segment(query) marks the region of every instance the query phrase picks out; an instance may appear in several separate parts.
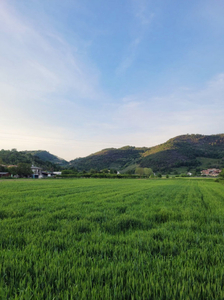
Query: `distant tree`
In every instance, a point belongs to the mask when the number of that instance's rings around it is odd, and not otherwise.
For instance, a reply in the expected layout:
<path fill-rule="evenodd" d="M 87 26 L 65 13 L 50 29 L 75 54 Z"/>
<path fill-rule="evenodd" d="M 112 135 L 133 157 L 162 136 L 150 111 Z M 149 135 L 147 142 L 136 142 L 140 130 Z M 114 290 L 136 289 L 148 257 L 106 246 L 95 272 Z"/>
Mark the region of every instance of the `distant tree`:
<path fill-rule="evenodd" d="M 110 172 L 112 174 L 117 174 L 117 170 L 115 169 L 111 169 Z"/>
<path fill-rule="evenodd" d="M 135 174 L 135 170 L 134 169 L 130 169 L 126 171 L 125 174 L 126 174 L 130 175 Z"/>
<path fill-rule="evenodd" d="M 9 167 L 8 170 L 11 175 L 13 175 L 13 176 L 18 174 L 18 168 L 16 167 Z"/>
<path fill-rule="evenodd" d="M 21 177 L 27 177 L 31 175 L 32 173 L 31 166 L 29 164 L 23 163 L 19 163 L 17 169 L 17 174 Z"/>
<path fill-rule="evenodd" d="M 161 178 L 162 176 L 161 172 L 160 174 L 159 172 L 157 175 L 158 178 Z"/>
<path fill-rule="evenodd" d="M 70 170 L 74 173 L 78 173 L 78 171 L 75 167 L 71 167 Z"/>
<path fill-rule="evenodd" d="M 135 174 L 142 176 L 144 175 L 144 169 L 140 167 L 139 167 L 135 169 Z"/>
<path fill-rule="evenodd" d="M 222 169 L 221 174 L 220 172 L 219 176 L 224 179 L 224 169 Z"/>
<path fill-rule="evenodd" d="M 6 168 L 4 166 L 0 165 L 0 172 L 5 172 L 6 170 Z"/>
<path fill-rule="evenodd" d="M 74 174 L 74 171 L 72 170 L 70 170 L 66 169 L 68 170 L 63 170 L 62 173 L 62 175 Z"/>
<path fill-rule="evenodd" d="M 169 175 L 167 173 L 166 178 L 169 178 Z"/>
<path fill-rule="evenodd" d="M 102 170 L 102 173 L 108 173 L 108 168 L 107 170 L 106 168 Z"/>
<path fill-rule="evenodd" d="M 144 168 L 144 175 L 148 176 L 149 177 L 152 173 L 153 175 L 153 172 L 151 168 Z"/>

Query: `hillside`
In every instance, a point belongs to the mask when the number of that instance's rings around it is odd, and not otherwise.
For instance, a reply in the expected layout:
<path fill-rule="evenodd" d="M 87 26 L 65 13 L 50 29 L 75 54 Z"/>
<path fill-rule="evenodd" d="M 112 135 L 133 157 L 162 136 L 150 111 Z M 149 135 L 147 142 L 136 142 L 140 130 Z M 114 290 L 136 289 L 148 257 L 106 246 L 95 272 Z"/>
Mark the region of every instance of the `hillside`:
<path fill-rule="evenodd" d="M 75 168 L 79 171 L 94 169 L 98 171 L 104 169 L 114 169 L 123 172 L 134 172 L 136 166 L 152 168 L 154 172 L 175 172 L 180 173 L 189 170 L 196 172 L 206 168 L 224 168 L 224 134 L 208 135 L 193 134 L 191 135 L 183 135 L 175 137 L 162 144 L 150 148 L 144 147 L 140 148 L 131 146 L 126 146 L 118 149 L 114 148 L 104 149 L 100 151 L 83 158 L 78 158 L 68 162 L 44 150 L 30 151 L 3 150 L 0 151 L 0 163 L 5 165 L 22 163 L 34 164 L 45 169 L 54 170 L 58 170 L 62 168 Z"/>
<path fill-rule="evenodd" d="M 13 150 L 1 150 L 0 153 L 0 164 L 7 165 L 16 165 L 19 163 L 26 163 L 31 165 L 33 164 L 47 170 L 58 170 L 60 169 L 60 165 L 55 158 L 57 157 L 51 154 L 46 151 L 18 151 L 15 149 L 11 149 Z M 42 155 L 41 157 L 42 152 L 43 154 L 47 153 L 49 155 Z M 39 155 L 35 154 L 38 153 Z"/>
<path fill-rule="evenodd" d="M 79 170 L 88 170 L 93 169 L 100 170 L 105 168 L 112 169 L 124 169 L 124 168 L 134 164 L 139 163 L 142 155 L 147 148 L 137 148 L 128 146 L 117 149 L 113 148 L 105 149 L 84 158 L 80 158 L 70 161 L 71 165 Z"/>
<path fill-rule="evenodd" d="M 24 151 L 21 153 L 30 154 L 33 156 L 39 157 L 41 160 L 46 162 L 46 161 L 50 162 L 54 164 L 63 166 L 68 165 L 68 163 L 67 161 L 52 154 L 47 151 L 43 150 L 38 150 L 34 151 Z"/>
<path fill-rule="evenodd" d="M 191 135 L 183 135 L 175 137 L 162 144 L 149 148 L 139 148 L 128 146 L 117 149 L 113 148 L 103 150 L 99 152 L 90 155 L 84 158 L 79 158 L 71 161 L 70 164 L 79 170 L 88 170 L 92 168 L 98 170 L 106 168 L 110 169 L 113 168 L 120 170 L 130 169 L 134 166 L 138 165 L 142 167 L 151 167 L 154 171 L 169 172 L 182 168 L 197 170 L 212 167 L 224 168 L 224 134 L 212 135 L 207 135 L 193 134 Z"/>

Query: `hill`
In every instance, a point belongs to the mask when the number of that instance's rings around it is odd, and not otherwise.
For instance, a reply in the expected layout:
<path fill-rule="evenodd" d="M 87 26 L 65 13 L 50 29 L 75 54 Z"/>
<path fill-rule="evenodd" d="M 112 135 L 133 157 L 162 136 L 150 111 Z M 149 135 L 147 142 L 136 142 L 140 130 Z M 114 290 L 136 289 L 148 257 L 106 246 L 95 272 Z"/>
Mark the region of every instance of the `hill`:
<path fill-rule="evenodd" d="M 16 149 L 0 151 L 0 163 L 5 165 L 23 163 L 34 164 L 45 169 L 52 170 L 59 170 L 62 168 L 74 168 L 80 171 L 88 171 L 92 169 L 98 170 L 107 169 L 114 169 L 123 172 L 133 172 L 137 166 L 143 167 L 152 168 L 154 172 L 169 172 L 167 173 L 175 172 L 179 173 L 187 171 L 200 172 L 200 170 L 207 168 L 224 168 L 224 134 L 210 135 L 188 134 L 175 137 L 162 144 L 152 147 L 142 147 L 126 146 L 118 149 L 114 148 L 104 149 L 100 151 L 83 158 L 78 158 L 68 162 L 44 150 L 26 151 L 17 151 Z"/>
<path fill-rule="evenodd" d="M 13 150 L 1 150 L 0 153 L 0 164 L 7 165 L 17 165 L 18 163 L 22 163 L 33 164 L 47 170 L 59 170 L 63 164 L 67 163 L 68 164 L 69 163 L 64 160 L 62 160 L 53 155 L 46 151 L 18 151 L 15 149 L 11 149 Z"/>
<path fill-rule="evenodd" d="M 142 167 L 151 167 L 154 171 L 169 172 L 176 171 L 181 169 L 186 170 L 197 170 L 210 167 L 224 168 L 224 134 L 208 135 L 193 134 L 191 135 L 188 134 L 175 137 L 162 144 L 149 148 L 145 147 L 139 148 L 128 146 L 117 149 L 113 148 L 106 149 L 90 155 L 86 157 L 73 160 L 70 162 L 71 166 L 76 168 L 79 170 L 86 170 L 95 169 L 99 170 L 107 168 L 112 170 L 112 168 L 125 171 L 134 169 L 138 165 Z"/>
<path fill-rule="evenodd" d="M 147 148 L 137 148 L 128 146 L 117 149 L 113 148 L 105 149 L 84 158 L 80 158 L 70 161 L 71 166 L 80 170 L 87 170 L 94 169 L 99 170 L 107 168 L 108 169 L 123 169 L 131 165 L 138 163 L 141 158 L 141 156 Z"/>
<path fill-rule="evenodd" d="M 43 150 L 38 150 L 34 151 L 22 151 L 22 153 L 27 154 L 31 154 L 33 156 L 39 157 L 41 160 L 47 162 L 47 161 L 57 165 L 63 166 L 68 165 L 68 163 L 67 161 L 52 154 L 47 151 Z"/>

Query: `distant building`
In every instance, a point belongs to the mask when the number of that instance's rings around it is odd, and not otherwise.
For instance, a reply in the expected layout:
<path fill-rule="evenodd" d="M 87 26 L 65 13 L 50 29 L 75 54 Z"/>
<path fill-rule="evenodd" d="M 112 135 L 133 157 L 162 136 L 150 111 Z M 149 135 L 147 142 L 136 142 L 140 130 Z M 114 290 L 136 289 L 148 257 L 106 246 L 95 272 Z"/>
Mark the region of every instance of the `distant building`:
<path fill-rule="evenodd" d="M 56 171 L 58 172 L 53 172 L 54 175 L 61 175 L 63 173 L 60 171 Z"/>
<path fill-rule="evenodd" d="M 0 178 L 3 177 L 9 177 L 10 176 L 9 172 L 0 172 Z"/>
<path fill-rule="evenodd" d="M 201 173 L 201 175 L 207 176 L 211 176 L 215 177 L 218 176 L 221 171 L 222 170 L 214 168 L 212 169 L 202 170 Z"/>
<path fill-rule="evenodd" d="M 42 169 L 38 167 L 36 167 L 32 165 L 31 169 L 33 174 L 32 177 L 35 178 L 42 178 Z"/>
<path fill-rule="evenodd" d="M 43 171 L 42 172 L 42 178 L 46 178 L 49 177 L 47 178 L 51 177 L 55 177 L 57 175 L 53 173 L 55 172 Z"/>

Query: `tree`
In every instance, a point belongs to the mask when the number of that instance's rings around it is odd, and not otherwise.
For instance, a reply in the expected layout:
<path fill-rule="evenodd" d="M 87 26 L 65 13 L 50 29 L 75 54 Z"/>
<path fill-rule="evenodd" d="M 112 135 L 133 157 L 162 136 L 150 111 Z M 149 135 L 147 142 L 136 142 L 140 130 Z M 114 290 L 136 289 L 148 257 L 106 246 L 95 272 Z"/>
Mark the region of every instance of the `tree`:
<path fill-rule="evenodd" d="M 62 173 L 62 175 L 74 174 L 74 171 L 72 170 L 63 170 Z"/>
<path fill-rule="evenodd" d="M 6 170 L 6 168 L 4 166 L 0 165 L 0 172 L 5 172 Z"/>
<path fill-rule="evenodd" d="M 224 179 L 224 170 L 223 168 L 219 175 L 220 177 Z"/>
<path fill-rule="evenodd" d="M 148 176 L 149 177 L 152 173 L 153 175 L 153 172 L 151 168 L 144 168 L 144 175 Z"/>
<path fill-rule="evenodd" d="M 9 167 L 8 169 L 10 174 L 13 175 L 13 176 L 18 174 L 18 168 L 16 167 Z"/>
<path fill-rule="evenodd" d="M 140 177 L 144 175 L 144 169 L 140 167 L 138 167 L 137 169 L 136 167 L 135 174 L 140 175 Z"/>
<path fill-rule="evenodd" d="M 29 164 L 23 163 L 19 163 L 17 169 L 17 174 L 21 177 L 27 177 L 31 175 L 32 173 L 31 166 Z"/>
<path fill-rule="evenodd" d="M 115 169 L 111 169 L 110 172 L 112 174 L 117 174 L 117 170 Z"/>

